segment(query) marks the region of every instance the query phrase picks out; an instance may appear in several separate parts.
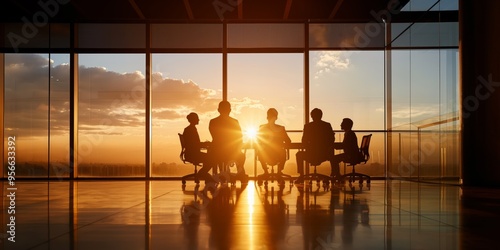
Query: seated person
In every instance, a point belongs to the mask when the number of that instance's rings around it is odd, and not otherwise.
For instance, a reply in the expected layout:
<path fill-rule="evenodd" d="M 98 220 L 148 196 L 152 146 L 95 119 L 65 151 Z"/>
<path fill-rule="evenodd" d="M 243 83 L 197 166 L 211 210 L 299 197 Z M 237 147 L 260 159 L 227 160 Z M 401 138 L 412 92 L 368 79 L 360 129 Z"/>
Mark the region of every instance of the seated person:
<path fill-rule="evenodd" d="M 343 149 L 343 153 L 334 156 L 333 159 L 332 171 L 335 175 L 340 176 L 339 165 L 340 162 L 355 162 L 360 161 L 363 157 L 359 150 L 357 136 L 352 130 L 353 125 L 353 121 L 348 118 L 344 118 L 341 124 L 341 129 L 345 132 L 343 142 L 334 143 L 334 149 Z"/>
<path fill-rule="evenodd" d="M 201 148 L 207 148 L 209 143 L 204 143 L 200 142 L 200 138 L 196 127 L 199 123 L 199 116 L 195 113 L 190 113 L 186 117 L 190 124 L 184 129 L 183 134 L 185 146 L 184 156 L 186 160 L 194 164 L 202 163 L 203 164 L 202 168 L 198 171 L 198 175 L 203 179 L 208 182 L 216 182 L 213 178 L 208 172 L 212 167 L 212 163 L 207 153 L 201 152 Z"/>
<path fill-rule="evenodd" d="M 236 164 L 238 175 L 244 178 L 248 177 L 245 173 L 244 167 L 245 155 L 242 151 L 243 143 L 243 136 L 239 121 L 229 116 L 232 107 L 228 101 L 220 101 L 218 108 L 219 116 L 210 120 L 209 128 L 212 138 L 212 142 L 209 151 L 209 153 L 216 164 L 235 162 Z"/>
<path fill-rule="evenodd" d="M 279 125 L 275 123 L 278 117 L 278 112 L 275 108 L 270 108 L 267 112 L 267 117 L 268 123 L 260 125 L 258 133 L 257 144 L 257 156 L 261 164 L 265 174 L 268 174 L 268 164 L 273 165 L 278 164 L 278 172 L 281 173 L 284 168 L 286 157 L 285 144 L 291 143 L 291 140 L 287 134 L 284 126 Z"/>
<path fill-rule="evenodd" d="M 333 130 L 331 124 L 322 120 L 322 110 L 316 108 L 311 111 L 311 117 L 313 121 L 304 125 L 302 140 L 302 143 L 305 150 L 297 152 L 296 158 L 299 177 L 296 181 L 301 181 L 304 173 L 304 160 L 314 165 L 318 165 L 322 162 L 329 161 L 333 170 L 334 166 L 335 166 L 333 161 L 334 151 L 333 147 L 335 139 L 335 135 Z M 331 176 L 335 176 L 336 171 L 332 172 Z"/>

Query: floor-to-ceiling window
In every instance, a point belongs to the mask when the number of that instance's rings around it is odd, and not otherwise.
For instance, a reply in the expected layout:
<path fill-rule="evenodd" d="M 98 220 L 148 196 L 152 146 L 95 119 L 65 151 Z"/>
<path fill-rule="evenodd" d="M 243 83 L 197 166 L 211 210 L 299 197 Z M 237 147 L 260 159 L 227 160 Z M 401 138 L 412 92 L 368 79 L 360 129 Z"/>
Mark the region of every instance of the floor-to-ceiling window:
<path fill-rule="evenodd" d="M 177 177 L 192 173 L 194 169 L 192 164 L 182 162 L 179 156 L 181 149 L 178 133 L 183 133 L 184 128 L 190 124 L 185 116 L 192 112 L 197 113 L 201 120 L 197 126 L 201 141 L 210 141 L 211 137 L 208 131 L 208 121 L 217 114 L 217 105 L 223 98 L 223 83 L 222 30 L 222 25 L 209 23 L 177 24 L 159 24 L 151 24 L 151 46 L 154 51 L 151 57 L 151 118 L 152 122 L 151 149 L 151 177 Z"/>
<path fill-rule="evenodd" d="M 78 25 L 78 49 L 82 52 L 78 54 L 78 64 L 72 67 L 78 67 L 76 83 L 77 95 L 77 125 L 74 129 L 78 130 L 76 160 L 76 171 L 75 176 L 82 177 L 144 177 L 146 172 L 145 164 L 146 158 L 145 128 L 146 124 L 146 58 L 144 53 L 129 53 L 140 48 L 144 52 L 146 41 L 145 24 L 125 24 L 87 23 Z M 113 49 L 114 53 L 104 53 Z"/>
<path fill-rule="evenodd" d="M 145 57 L 141 54 L 79 54 L 79 61 L 78 132 L 78 177 L 88 176 L 99 177 L 122 176 L 145 176 L 145 79 L 144 75 L 145 69 Z"/>
<path fill-rule="evenodd" d="M 342 142 L 343 136 L 340 125 L 344 118 L 349 118 L 354 121 L 353 129 L 356 133 L 360 145 L 362 136 L 372 134 L 372 139 L 370 145 L 370 160 L 368 164 L 364 164 L 357 167 L 358 171 L 375 176 L 383 176 L 385 171 L 384 120 L 385 116 L 384 89 L 384 51 L 335 51 L 314 51 L 310 53 L 310 108 L 320 108 L 323 112 L 323 120 L 331 123 L 336 133 L 336 142 Z"/>
<path fill-rule="evenodd" d="M 252 136 L 261 124 L 267 123 L 266 113 L 269 108 L 275 108 L 278 112 L 278 119 L 276 123 L 285 126 L 292 141 L 300 141 L 301 134 L 293 131 L 301 130 L 304 122 L 304 57 L 303 48 L 305 44 L 304 24 L 300 23 L 232 23 L 227 25 L 227 46 L 229 51 L 227 61 L 227 98 L 233 105 L 232 115 L 239 120 L 244 134 L 244 141 L 249 142 L 253 140 Z M 253 150 L 248 150 L 245 167 L 247 172 L 252 176 L 263 172 L 260 163 L 255 162 Z M 285 173 L 296 175 L 294 151 L 290 150 L 290 158 L 285 167 Z"/>
<path fill-rule="evenodd" d="M 303 125 L 304 102 L 303 79 L 303 54 L 276 54 L 264 53 L 266 54 L 229 54 L 228 59 L 228 99 L 232 105 L 232 116 L 239 120 L 244 136 L 244 142 L 251 142 L 255 140 L 254 136 L 260 125 L 267 123 L 266 115 L 268 108 L 275 108 L 278 112 L 278 119 L 276 123 L 283 126 L 288 130 L 301 130 Z M 254 152 L 249 149 L 245 166 L 247 172 L 253 176 Z M 295 160 L 293 153 L 283 171 L 289 174 L 296 175 Z M 294 141 L 300 141 L 300 133 L 289 132 L 289 137 Z M 257 174 L 263 173 L 260 162 L 257 167 Z"/>
<path fill-rule="evenodd" d="M 69 54 L 20 54 L 5 54 L 4 113 L 4 143 L 7 147 L 4 157 L 14 157 L 12 161 L 16 165 L 15 174 L 20 177 L 52 177 L 63 178 L 69 176 L 69 75 Z"/>
<path fill-rule="evenodd" d="M 434 22 L 396 23 L 391 24 L 392 35 L 389 42 L 390 50 L 390 63 L 391 109 L 387 111 L 392 121 L 387 127 L 393 131 L 388 142 L 391 148 L 389 158 L 388 175 L 394 177 L 402 177 L 423 180 L 435 179 L 440 180 L 446 179 L 457 180 L 460 175 L 459 99 L 458 86 L 458 25 L 457 21 L 443 19 Z M 402 10 L 409 12 L 423 12 L 426 18 L 431 11 L 458 10 L 458 1 L 447 0 L 445 1 L 412 1 Z"/>
<path fill-rule="evenodd" d="M 309 45 L 311 49 L 309 53 L 309 100 L 310 109 L 317 108 L 323 110 L 323 120 L 331 123 L 336 133 L 336 142 L 340 142 L 344 139 L 340 124 L 344 118 L 350 118 L 354 121 L 353 129 L 356 133 L 360 145 L 362 136 L 372 134 L 372 138 L 370 146 L 370 161 L 357 167 L 358 171 L 375 176 L 385 176 L 385 110 L 384 41 L 385 31 L 384 26 L 378 23 L 372 22 L 370 23 L 340 23 L 328 24 L 318 23 L 309 25 Z M 326 174 L 330 168 L 324 167 Z"/>
<path fill-rule="evenodd" d="M 188 174 L 193 172 L 193 165 L 182 163 L 179 157 L 181 149 L 178 133 L 183 133 L 184 128 L 190 124 L 185 116 L 192 112 L 197 113 L 200 119 L 197 129 L 202 141 L 210 141 L 211 137 L 208 131 L 208 121 L 216 115 L 218 102 L 222 101 L 222 54 L 154 54 L 152 58 L 153 62 L 152 91 L 152 176 L 179 176 Z"/>

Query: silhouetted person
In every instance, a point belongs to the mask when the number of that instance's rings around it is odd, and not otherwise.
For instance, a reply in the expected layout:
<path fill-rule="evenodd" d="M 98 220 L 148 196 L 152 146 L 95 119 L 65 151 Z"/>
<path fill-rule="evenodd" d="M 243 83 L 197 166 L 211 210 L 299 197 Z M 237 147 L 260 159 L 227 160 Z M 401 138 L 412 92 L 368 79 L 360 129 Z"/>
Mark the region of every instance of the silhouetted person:
<path fill-rule="evenodd" d="M 212 168 L 213 162 L 209 157 L 208 153 L 201 152 L 201 148 L 208 148 L 209 142 L 202 143 L 201 141 L 196 127 L 199 123 L 199 118 L 197 114 L 192 112 L 186 117 L 190 124 L 184 129 L 183 133 L 185 145 L 185 153 L 184 155 L 186 160 L 193 163 L 203 163 L 202 168 L 198 172 L 198 176 L 205 180 L 209 182 L 215 182 L 214 178 L 207 172 Z"/>
<path fill-rule="evenodd" d="M 344 118 L 341 124 L 341 129 L 345 132 L 343 141 L 338 143 L 334 143 L 334 149 L 343 149 L 343 153 L 334 156 L 332 168 L 332 172 L 339 176 L 340 176 L 339 165 L 340 162 L 352 162 L 360 160 L 363 157 L 359 151 L 358 142 L 356 134 L 352 130 L 353 125 L 353 121 L 348 118 Z"/>
<path fill-rule="evenodd" d="M 297 152 L 296 157 L 298 172 L 300 176 L 297 181 L 302 181 L 304 170 L 304 161 L 311 163 L 318 164 L 324 161 L 330 161 L 333 170 L 334 163 L 333 163 L 335 134 L 334 133 L 331 124 L 322 120 L 322 110 L 316 108 L 311 111 L 312 122 L 304 125 L 302 140 L 303 145 L 305 150 Z"/>
<path fill-rule="evenodd" d="M 266 174 L 268 173 L 268 164 L 273 165 L 278 164 L 278 172 L 282 172 L 284 165 L 286 161 L 286 153 L 285 144 L 291 143 L 291 140 L 287 134 L 284 126 L 279 125 L 275 123 L 278 117 L 278 112 L 275 108 L 270 108 L 267 112 L 267 117 L 268 123 L 260 125 L 258 133 L 258 138 L 257 142 L 258 148 L 258 158 L 261 164 L 263 169 Z"/>
<path fill-rule="evenodd" d="M 212 141 L 209 153 L 218 164 L 227 164 L 235 161 L 239 177 L 247 178 L 244 168 L 245 156 L 242 152 L 243 140 L 243 136 L 239 121 L 229 116 L 232 107 L 228 101 L 220 101 L 218 108 L 219 116 L 211 120 L 209 124 L 209 130 L 212 137 Z"/>

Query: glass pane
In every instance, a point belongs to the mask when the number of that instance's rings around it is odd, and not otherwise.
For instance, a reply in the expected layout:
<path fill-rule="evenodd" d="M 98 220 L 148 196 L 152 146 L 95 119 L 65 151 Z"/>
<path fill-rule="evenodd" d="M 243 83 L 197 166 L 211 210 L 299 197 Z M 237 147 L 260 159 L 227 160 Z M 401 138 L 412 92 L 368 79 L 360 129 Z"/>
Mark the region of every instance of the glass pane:
<path fill-rule="evenodd" d="M 70 170 L 69 167 L 69 153 L 70 149 L 69 145 L 70 123 L 70 76 L 70 58 L 69 54 L 51 54 L 50 57 L 51 61 L 50 90 L 50 176 L 57 178 L 65 178 L 69 177 Z"/>
<path fill-rule="evenodd" d="M 439 0 L 410 0 L 402 9 L 402 11 L 426 11 L 430 9 L 436 2 L 439 2 Z"/>
<path fill-rule="evenodd" d="M 300 48 L 304 46 L 304 24 L 228 24 L 228 47 L 231 48 Z"/>
<path fill-rule="evenodd" d="M 194 168 L 191 164 L 185 164 L 178 158 L 181 150 L 178 133 L 182 133 L 185 127 L 189 125 L 186 116 L 191 112 L 196 112 L 201 120 L 197 127 L 201 141 L 211 140 L 208 128 L 208 123 L 211 118 L 215 117 L 218 103 L 222 100 L 222 54 L 154 54 L 152 58 L 153 63 L 152 92 L 152 176 L 182 176 L 193 172 Z"/>
<path fill-rule="evenodd" d="M 384 112 L 385 108 L 384 101 L 384 51 L 316 51 L 310 53 L 310 108 L 320 108 L 323 112 L 323 120 L 331 123 L 333 128 L 336 132 L 336 141 L 343 141 L 343 132 L 339 129 L 343 118 L 351 118 L 354 122 L 353 130 L 357 133 L 359 145 L 362 137 L 369 132 L 357 132 L 361 130 L 384 130 Z M 385 146 L 382 133 L 373 135 L 370 147 L 371 158 L 366 170 L 376 176 L 384 176 L 385 171 L 384 150 Z M 324 163 L 325 174 L 329 174 L 328 163 Z"/>
<path fill-rule="evenodd" d="M 323 117 L 325 121 L 331 122 L 334 130 L 339 130 L 343 118 L 351 118 L 354 122 L 353 130 L 384 130 L 384 55 L 383 51 L 315 51 L 310 53 L 310 108 L 320 108 L 323 112 Z"/>
<path fill-rule="evenodd" d="M 445 10 L 458 10 L 458 0 L 410 0 L 402 9 L 402 11 L 428 11 L 433 5 L 434 7 L 430 10 L 434 11 Z"/>
<path fill-rule="evenodd" d="M 222 48 L 222 24 L 151 24 L 152 40 L 152 47 L 155 48 Z"/>
<path fill-rule="evenodd" d="M 404 130 L 415 129 L 410 126 L 410 88 L 410 50 L 393 50 L 392 52 L 391 64 L 392 70 L 392 98 L 391 96 L 392 104 L 392 124 L 388 127 L 398 130 Z"/>
<path fill-rule="evenodd" d="M 81 48 L 146 48 L 146 28 L 145 24 L 95 24 L 86 23 L 78 25 L 78 47 Z"/>
<path fill-rule="evenodd" d="M 417 23 L 411 24 L 411 27 L 407 29 L 410 25 L 410 24 L 400 23 L 392 25 L 392 47 L 424 47 L 428 46 L 432 47 L 445 46 L 458 46 L 458 22 L 443 22 L 441 23 Z"/>
<path fill-rule="evenodd" d="M 410 178 L 431 179 L 454 177 L 457 181 L 460 174 L 460 152 L 458 88 L 458 52 L 455 48 L 446 50 L 408 50 L 392 52 L 392 109 L 393 130 L 398 131 L 390 140 L 393 154 L 391 158 L 393 163 L 390 167 L 390 175 L 401 176 Z"/>
<path fill-rule="evenodd" d="M 70 48 L 70 28 L 69 24 L 62 24 L 54 23 L 49 25 L 47 24 L 41 24 L 35 25 L 31 23 L 8 23 L 0 25 L 0 34 L 4 34 L 4 40 L 5 48 L 11 48 L 15 51 L 20 48 Z M 1 29 L 5 27 L 5 30 Z"/>
<path fill-rule="evenodd" d="M 303 126 L 304 109 L 303 108 L 304 99 L 303 86 L 304 73 L 303 72 L 303 54 L 228 54 L 228 99 L 232 105 L 232 109 L 231 116 L 238 119 L 244 134 L 258 129 L 259 125 L 267 123 L 266 117 L 266 113 L 269 108 L 276 108 L 278 112 L 278 119 L 276 123 L 284 126 L 288 130 L 301 130 Z M 254 163 L 253 152 L 247 152 L 245 167 L 247 174 L 253 177 L 254 171 Z M 285 166 L 284 172 L 293 175 L 297 173 L 294 155 L 295 153 L 291 152 L 292 156 Z M 300 135 L 289 134 L 292 140 L 296 142 L 300 139 Z M 257 167 L 257 174 L 261 173 L 262 169 L 259 164 Z M 251 138 L 245 137 L 244 140 L 248 140 Z"/>
<path fill-rule="evenodd" d="M 38 27 L 33 24 L 31 25 L 25 25 L 25 23 L 6 23 L 5 26 L 5 44 L 7 48 L 12 48 L 16 53 L 18 48 L 49 48 L 49 34 L 50 30 L 48 25 Z"/>
<path fill-rule="evenodd" d="M 49 105 L 48 85 L 49 81 L 49 59 L 48 54 L 5 54 L 4 119 L 4 159 L 14 154 L 8 152 L 14 152 L 15 159 L 15 175 L 19 177 L 47 177 L 48 173 L 48 138 L 49 132 L 48 127 Z"/>
<path fill-rule="evenodd" d="M 145 176 L 145 79 L 144 75 L 145 69 L 145 56 L 140 54 L 87 54 L 79 56 L 79 96 L 78 105 L 79 109 L 78 118 L 78 176 L 106 177 L 113 176 Z"/>
<path fill-rule="evenodd" d="M 369 23 L 364 23 L 320 24 L 309 24 L 309 46 L 312 48 L 370 48 L 378 47 L 376 48 L 384 48 L 385 36 L 385 28 L 382 24 L 371 22 Z"/>

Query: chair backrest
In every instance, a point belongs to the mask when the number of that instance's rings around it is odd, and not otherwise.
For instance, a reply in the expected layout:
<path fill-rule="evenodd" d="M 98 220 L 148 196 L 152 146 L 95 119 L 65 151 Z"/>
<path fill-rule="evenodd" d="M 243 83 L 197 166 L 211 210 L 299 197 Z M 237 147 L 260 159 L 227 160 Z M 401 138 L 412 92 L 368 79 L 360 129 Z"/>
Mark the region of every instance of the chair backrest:
<path fill-rule="evenodd" d="M 181 160 L 182 161 L 184 162 L 182 163 L 186 163 L 185 154 L 185 143 L 183 134 L 179 133 L 178 134 L 181 146 L 181 151 L 179 156 Z"/>
<path fill-rule="evenodd" d="M 361 161 L 362 162 L 366 163 L 369 159 L 370 158 L 369 149 L 371 138 L 372 134 L 370 134 L 362 137 L 362 139 L 360 147 L 360 152 L 363 158 Z"/>

